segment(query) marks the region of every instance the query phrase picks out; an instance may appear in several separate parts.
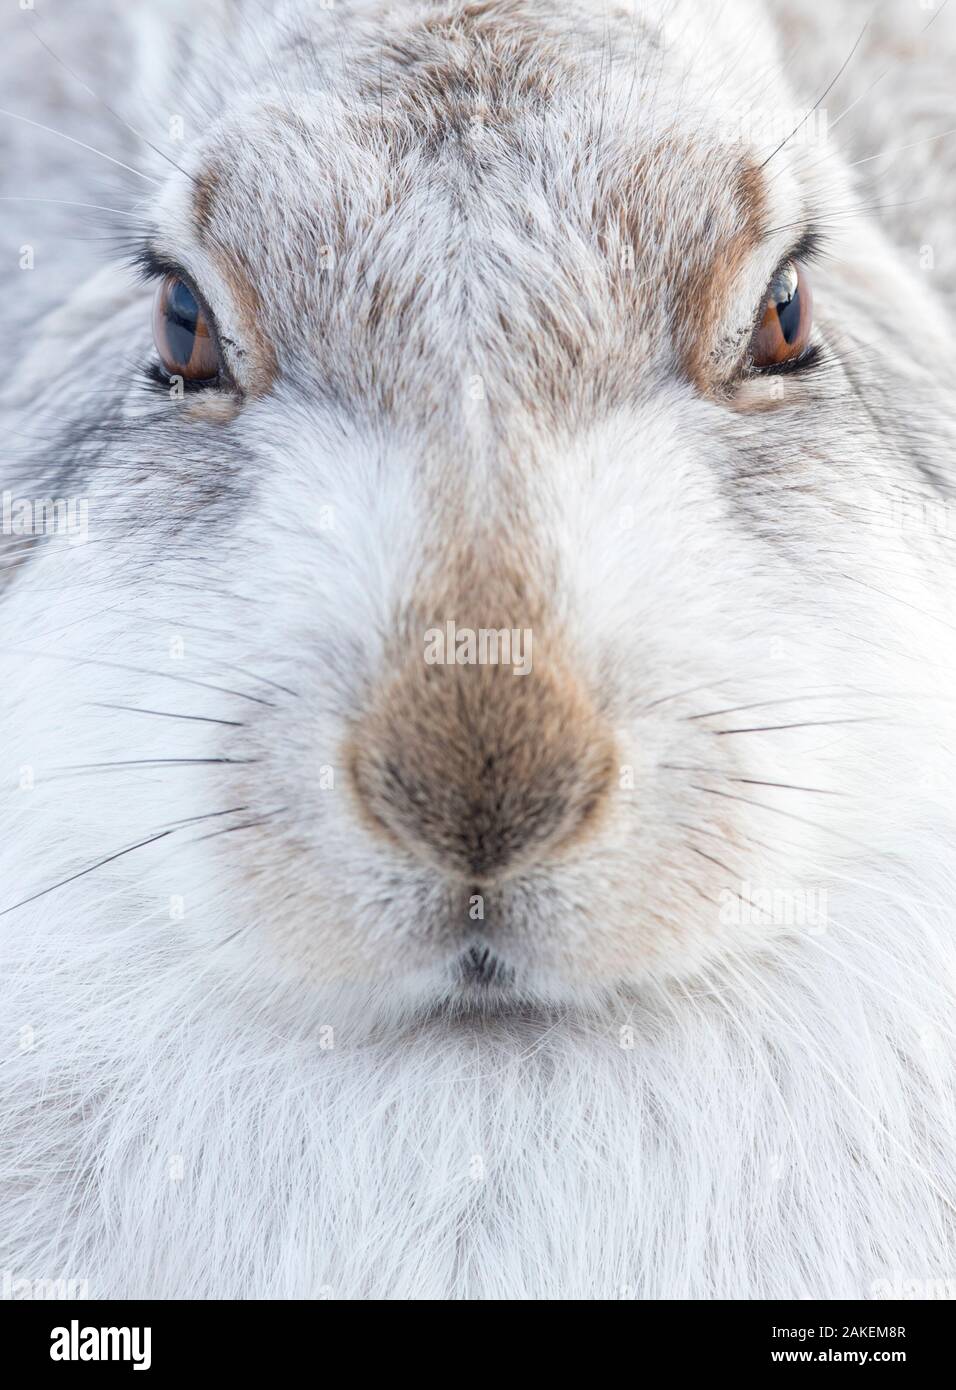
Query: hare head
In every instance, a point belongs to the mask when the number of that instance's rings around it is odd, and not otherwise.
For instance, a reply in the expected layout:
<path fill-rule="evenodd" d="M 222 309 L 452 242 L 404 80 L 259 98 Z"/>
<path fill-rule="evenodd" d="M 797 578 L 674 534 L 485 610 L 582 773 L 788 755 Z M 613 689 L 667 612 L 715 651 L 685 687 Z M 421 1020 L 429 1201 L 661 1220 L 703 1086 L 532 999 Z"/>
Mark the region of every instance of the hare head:
<path fill-rule="evenodd" d="M 266 17 L 236 6 L 231 33 L 193 36 L 182 141 L 153 170 L 130 231 L 135 268 L 109 266 L 38 331 L 19 380 L 32 393 L 42 359 L 61 422 L 30 458 L 12 495 L 81 496 L 89 514 L 89 545 L 36 544 L 9 575 L 3 604 L 15 668 L 5 689 L 5 716 L 46 800 L 44 817 L 21 831 L 19 899 L 72 902 L 106 887 L 188 902 L 190 929 L 313 983 L 355 986 L 419 1006 L 587 1000 L 694 969 L 816 919 L 842 865 L 882 854 L 935 803 L 919 774 L 934 770 L 927 701 L 953 687 L 953 640 L 937 615 L 951 581 L 950 553 L 929 527 L 902 524 L 936 498 L 953 430 L 944 410 L 953 339 L 936 306 L 867 216 L 833 141 L 811 139 L 784 82 L 774 34 L 742 3 L 703 47 L 681 4 L 658 16 L 585 5 L 571 22 L 551 4 L 503 0 L 481 5 L 282 7 Z M 783 134 L 757 119 L 769 99 L 799 116 Z"/>

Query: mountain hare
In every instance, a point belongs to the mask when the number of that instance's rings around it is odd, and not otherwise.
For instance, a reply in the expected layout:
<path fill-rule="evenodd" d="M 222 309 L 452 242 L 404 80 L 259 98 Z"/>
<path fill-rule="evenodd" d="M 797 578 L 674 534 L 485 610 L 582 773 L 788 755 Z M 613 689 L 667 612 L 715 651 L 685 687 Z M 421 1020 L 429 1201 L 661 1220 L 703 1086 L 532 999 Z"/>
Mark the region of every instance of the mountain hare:
<path fill-rule="evenodd" d="M 950 505 L 954 426 L 952 16 L 910 4 L 603 3 L 599 0 L 363 0 L 97 4 L 4 10 L 2 674 L 0 1264 L 16 1280 L 80 1280 L 90 1296 L 495 1299 L 871 1297 L 954 1275 L 956 515 Z"/>

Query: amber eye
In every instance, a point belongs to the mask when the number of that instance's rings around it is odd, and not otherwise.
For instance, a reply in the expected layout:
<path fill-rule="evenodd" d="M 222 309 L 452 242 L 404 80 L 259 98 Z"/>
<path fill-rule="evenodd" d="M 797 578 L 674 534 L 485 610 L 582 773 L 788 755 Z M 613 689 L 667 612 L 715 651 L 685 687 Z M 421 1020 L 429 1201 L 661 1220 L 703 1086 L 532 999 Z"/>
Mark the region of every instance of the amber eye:
<path fill-rule="evenodd" d="M 165 372 L 171 376 L 181 376 L 185 381 L 199 382 L 210 381 L 218 376 L 220 369 L 219 350 L 207 316 L 184 281 L 174 275 L 167 275 L 159 286 L 155 302 L 153 322 L 155 344 Z"/>
<path fill-rule="evenodd" d="M 750 347 L 751 364 L 756 368 L 768 368 L 792 362 L 804 354 L 808 346 L 812 327 L 812 294 L 805 269 L 797 261 L 789 261 L 773 279 L 764 302 L 760 320 L 755 330 Z"/>

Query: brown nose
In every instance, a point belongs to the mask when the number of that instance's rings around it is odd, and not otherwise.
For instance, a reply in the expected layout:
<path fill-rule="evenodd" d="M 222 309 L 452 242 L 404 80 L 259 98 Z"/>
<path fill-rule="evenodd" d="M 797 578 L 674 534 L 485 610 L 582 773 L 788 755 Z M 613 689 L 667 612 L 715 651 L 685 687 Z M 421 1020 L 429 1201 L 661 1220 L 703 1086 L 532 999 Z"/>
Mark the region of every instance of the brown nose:
<path fill-rule="evenodd" d="M 379 832 L 446 871 L 479 884 L 512 873 L 567 848 L 592 827 L 612 785 L 616 760 L 613 739 L 573 677 L 537 659 L 532 670 L 522 676 L 506 665 L 431 665 L 410 660 L 354 730 L 348 757 L 352 780 L 367 819 Z"/>

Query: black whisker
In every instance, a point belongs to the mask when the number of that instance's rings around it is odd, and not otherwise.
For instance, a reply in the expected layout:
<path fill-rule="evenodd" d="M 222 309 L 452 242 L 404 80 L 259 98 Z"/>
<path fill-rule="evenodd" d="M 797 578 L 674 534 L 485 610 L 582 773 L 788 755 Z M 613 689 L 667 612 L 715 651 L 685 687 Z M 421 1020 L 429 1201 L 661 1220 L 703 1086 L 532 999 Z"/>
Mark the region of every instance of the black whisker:
<path fill-rule="evenodd" d="M 232 727 L 245 727 L 245 722 L 213 718 L 209 716 L 188 715 L 105 702 L 91 702 L 91 707 L 123 711 L 182 720 L 203 722 Z"/>
<path fill-rule="evenodd" d="M 822 727 L 877 722 L 885 722 L 876 717 L 866 717 L 800 722 L 775 725 L 746 727 L 711 731 L 718 736 L 806 728 Z"/>
<path fill-rule="evenodd" d="M 836 84 L 851 61 L 865 34 L 870 22 L 868 19 L 864 24 L 848 55 L 834 77 L 820 96 L 797 125 L 760 165 L 761 170 L 785 147 L 814 111 L 818 109 L 823 101 Z"/>
<path fill-rule="evenodd" d="M 749 785 L 763 786 L 825 795 L 841 796 L 846 794 L 834 789 L 823 789 L 804 786 L 742 777 L 730 777 L 726 780 L 731 782 Z"/>
<path fill-rule="evenodd" d="M 283 807 L 276 811 L 271 812 L 261 817 L 200 836 L 188 843 L 196 844 L 215 837 L 257 827 L 266 824 L 274 817 L 287 809 Z"/>
<path fill-rule="evenodd" d="M 668 696 L 659 698 L 642 707 L 639 712 L 642 714 L 661 705 L 691 694 L 697 693 L 702 690 L 711 690 L 728 683 L 734 677 L 728 677 L 721 680 L 711 681 L 680 691 Z"/>
<path fill-rule="evenodd" d="M 733 878 L 735 871 L 723 862 L 711 855 L 706 853 L 695 846 L 689 846 L 692 852 L 698 855 L 726 872 Z M 740 897 L 739 892 L 736 896 Z"/>
<path fill-rule="evenodd" d="M 282 684 L 237 665 L 224 664 L 222 669 L 235 671 L 252 679 L 295 698 L 299 698 L 299 693 Z"/>
<path fill-rule="evenodd" d="M 0 911 L 0 916 L 5 915 L 33 902 L 62 887 L 138 849 L 149 845 L 177 832 L 173 829 L 165 829 L 146 839 L 114 853 L 44 889 L 39 891 Z"/>
<path fill-rule="evenodd" d="M 272 702 L 244 692 L 170 672 L 157 671 L 117 662 L 96 658 L 41 651 L 37 652 L 27 648 L 20 649 L 25 655 L 70 661 L 80 664 L 88 664 L 110 669 L 123 670 L 132 673 L 157 678 L 164 678 L 234 696 L 274 709 Z"/>
<path fill-rule="evenodd" d="M 190 766 L 213 765 L 246 765 L 258 762 L 260 759 L 248 758 L 209 757 L 205 758 L 172 757 L 170 758 L 152 758 L 77 765 L 67 765 L 54 769 L 56 775 L 78 772 L 108 770 L 144 766 Z"/>
<path fill-rule="evenodd" d="M 212 813 L 207 813 L 180 819 L 170 823 L 170 828 L 176 828 L 232 814 L 238 814 L 249 809 L 245 804 L 241 806 L 235 807 Z"/>
<path fill-rule="evenodd" d="M 831 691 L 822 693 L 801 694 L 788 697 L 781 697 L 763 701 L 759 701 L 708 711 L 684 717 L 689 722 L 721 716 L 731 713 L 801 701 L 835 699 L 836 697 Z M 850 691 L 851 696 L 855 692 Z"/>
<path fill-rule="evenodd" d="M 695 785 L 693 789 L 702 793 L 733 800 L 786 817 L 820 831 L 826 832 L 858 849 L 869 851 L 869 847 L 861 841 L 789 811 L 739 795 L 701 786 Z"/>

